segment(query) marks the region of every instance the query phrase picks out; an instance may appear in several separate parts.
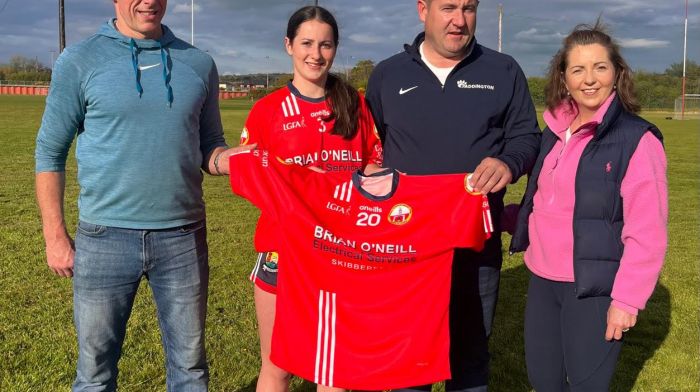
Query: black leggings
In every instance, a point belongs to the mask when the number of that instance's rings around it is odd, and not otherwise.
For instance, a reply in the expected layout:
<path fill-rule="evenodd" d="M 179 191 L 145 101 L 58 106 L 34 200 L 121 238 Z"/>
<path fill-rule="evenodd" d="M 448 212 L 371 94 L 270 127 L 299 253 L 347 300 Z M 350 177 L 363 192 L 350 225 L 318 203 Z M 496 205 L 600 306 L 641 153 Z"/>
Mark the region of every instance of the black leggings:
<path fill-rule="evenodd" d="M 528 375 L 531 384 L 537 392 L 582 391 L 607 391 L 615 368 L 622 344 L 622 341 L 606 341 L 607 313 L 611 301 L 611 297 L 576 298 L 573 283 L 551 281 L 532 275 L 530 280 L 525 315 L 525 350 Z"/>

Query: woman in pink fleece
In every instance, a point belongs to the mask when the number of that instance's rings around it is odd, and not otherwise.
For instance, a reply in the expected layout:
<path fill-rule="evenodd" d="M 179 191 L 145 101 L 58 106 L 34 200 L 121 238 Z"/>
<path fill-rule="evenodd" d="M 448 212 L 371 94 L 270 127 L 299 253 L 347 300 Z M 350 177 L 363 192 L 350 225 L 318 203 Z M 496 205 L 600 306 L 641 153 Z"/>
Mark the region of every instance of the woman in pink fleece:
<path fill-rule="evenodd" d="M 543 132 L 541 151 L 530 178 L 518 216 L 518 221 L 511 245 L 511 252 L 525 251 L 525 263 L 531 272 L 525 316 L 525 353 L 530 382 L 538 392 L 559 391 L 608 391 L 625 332 L 636 325 L 638 310 L 643 309 L 653 291 L 663 263 L 667 244 L 667 192 L 666 163 L 661 134 L 655 126 L 635 114 L 640 110 L 634 94 L 631 72 L 615 43 L 598 22 L 595 26 L 579 25 L 563 42 L 563 46 L 551 61 L 546 91 L 547 107 L 544 117 L 547 127 Z"/>

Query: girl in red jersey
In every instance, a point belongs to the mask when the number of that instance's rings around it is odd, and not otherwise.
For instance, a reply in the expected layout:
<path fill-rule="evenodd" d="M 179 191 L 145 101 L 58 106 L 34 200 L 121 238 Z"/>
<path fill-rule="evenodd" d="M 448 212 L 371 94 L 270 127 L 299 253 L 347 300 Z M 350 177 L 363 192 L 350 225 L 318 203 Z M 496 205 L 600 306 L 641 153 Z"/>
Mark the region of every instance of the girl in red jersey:
<path fill-rule="evenodd" d="M 329 72 L 336 54 L 338 42 L 338 26 L 333 16 L 326 9 L 316 6 L 307 6 L 296 11 L 289 20 L 284 44 L 293 64 L 293 79 L 284 87 L 258 101 L 250 112 L 241 136 L 241 145 L 255 144 L 270 152 L 270 158 L 288 164 L 295 164 L 330 172 L 354 171 L 360 169 L 370 172 L 378 171 L 382 155 L 381 144 L 370 113 L 362 96 L 351 86 Z M 278 230 L 263 214 L 259 220 L 255 235 L 255 247 L 260 253 L 250 279 L 255 283 L 254 294 L 260 341 L 262 364 L 257 384 L 257 391 L 288 391 L 290 374 L 274 365 L 269 359 L 275 309 L 278 262 L 286 263 L 285 256 L 275 253 Z"/>

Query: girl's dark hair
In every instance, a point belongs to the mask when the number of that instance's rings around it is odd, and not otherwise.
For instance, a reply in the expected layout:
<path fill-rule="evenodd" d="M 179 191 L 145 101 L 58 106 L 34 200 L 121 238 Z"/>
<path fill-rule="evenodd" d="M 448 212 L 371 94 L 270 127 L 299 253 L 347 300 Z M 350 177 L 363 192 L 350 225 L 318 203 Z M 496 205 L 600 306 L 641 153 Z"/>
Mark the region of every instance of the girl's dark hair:
<path fill-rule="evenodd" d="M 621 55 L 619 46 L 606 31 L 607 29 L 598 17 L 595 25 L 579 24 L 573 30 L 564 40 L 561 48 L 550 61 L 545 89 L 546 103 L 547 109 L 552 111 L 564 101 L 570 99 L 565 84 L 565 73 L 567 66 L 568 55 L 575 46 L 584 45 L 599 44 L 607 50 L 609 58 L 615 68 L 615 83 L 617 95 L 626 111 L 637 113 L 640 109 L 635 92 L 631 69 Z"/>
<path fill-rule="evenodd" d="M 348 140 L 353 139 L 358 130 L 358 127 L 360 107 L 359 94 L 353 87 L 334 74 L 329 73 L 327 79 L 325 87 L 325 93 L 329 101 L 331 114 L 323 120 L 328 121 L 335 120 L 332 134 L 339 135 Z M 290 42 L 296 37 L 299 26 L 305 22 L 312 20 L 317 20 L 323 23 L 330 25 L 333 31 L 334 40 L 334 44 L 337 48 L 339 40 L 339 31 L 337 23 L 332 14 L 324 8 L 319 6 L 306 6 L 293 13 L 288 22 L 286 35 Z"/>

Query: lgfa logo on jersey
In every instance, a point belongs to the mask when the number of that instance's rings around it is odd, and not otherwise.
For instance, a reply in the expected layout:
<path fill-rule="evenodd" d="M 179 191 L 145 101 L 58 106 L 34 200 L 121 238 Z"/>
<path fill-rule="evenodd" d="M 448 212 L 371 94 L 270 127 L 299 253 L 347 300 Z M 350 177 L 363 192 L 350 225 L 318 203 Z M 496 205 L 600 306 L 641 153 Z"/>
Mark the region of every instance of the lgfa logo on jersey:
<path fill-rule="evenodd" d="M 352 210 L 351 206 L 338 204 L 332 201 L 328 201 L 325 208 L 331 211 L 339 213 L 343 215 L 349 216 Z"/>
<path fill-rule="evenodd" d="M 352 181 L 347 181 L 343 183 L 336 185 L 332 198 L 336 201 L 328 201 L 326 205 L 326 209 L 335 212 L 345 215 L 350 215 L 352 207 L 346 203 L 350 203 L 352 194 L 353 186 Z"/>
<path fill-rule="evenodd" d="M 304 116 L 299 122 L 299 120 L 287 122 L 282 125 L 283 131 L 288 131 L 304 127 L 306 126 Z"/>
<path fill-rule="evenodd" d="M 249 131 L 244 127 L 241 133 L 240 140 L 240 144 L 242 145 L 246 145 L 249 141 Z"/>
<path fill-rule="evenodd" d="M 388 218 L 389 222 L 395 225 L 403 225 L 409 222 L 412 216 L 412 208 L 405 204 L 397 204 L 390 210 Z"/>

